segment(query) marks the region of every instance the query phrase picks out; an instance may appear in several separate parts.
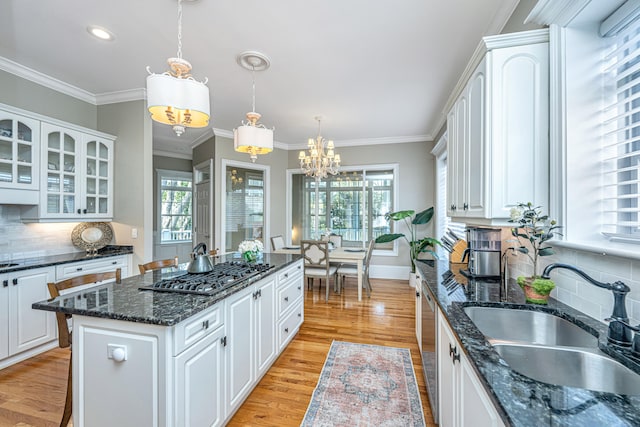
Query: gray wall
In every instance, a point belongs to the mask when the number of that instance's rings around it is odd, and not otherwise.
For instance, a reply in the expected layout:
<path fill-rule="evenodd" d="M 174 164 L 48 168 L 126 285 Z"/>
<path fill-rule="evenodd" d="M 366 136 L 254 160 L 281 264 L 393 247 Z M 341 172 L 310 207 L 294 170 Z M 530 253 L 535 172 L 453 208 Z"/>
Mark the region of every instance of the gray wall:
<path fill-rule="evenodd" d="M 270 166 L 270 186 L 269 190 L 270 208 L 268 215 L 269 236 L 276 234 L 285 234 L 286 219 L 286 195 L 284 190 L 286 187 L 286 171 L 288 167 L 288 151 L 275 148 L 274 151 L 266 155 L 259 155 L 256 164 L 266 165 Z M 220 222 L 223 214 L 220 210 L 221 202 L 221 198 L 225 193 L 223 188 L 224 184 L 220 182 L 219 173 L 223 159 L 245 162 L 250 163 L 249 155 L 245 153 L 239 153 L 234 150 L 233 139 L 222 137 L 215 137 L 215 161 L 214 165 L 215 173 L 215 206 L 217 207 L 215 211 L 214 222 L 216 227 Z M 216 230 L 216 244 L 219 248 L 220 237 Z M 264 242 L 268 247 L 268 240 Z"/>
<path fill-rule="evenodd" d="M 114 218 L 112 223 L 118 244 L 128 244 L 134 246 L 133 264 L 150 261 L 153 255 L 152 226 L 153 211 L 152 168 L 152 144 L 151 121 L 145 106 L 144 100 L 98 106 L 98 130 L 118 136 L 115 145 L 114 168 Z M 133 238 L 132 233 L 133 229 L 137 229 L 137 238 Z"/>
<path fill-rule="evenodd" d="M 9 105 L 92 129 L 96 129 L 97 121 L 97 106 L 53 90 L 0 70 L 0 102 Z"/>
<path fill-rule="evenodd" d="M 543 28 L 541 25 L 533 23 L 523 24 L 526 18 L 538 0 L 520 0 L 518 5 L 501 31 L 503 34 Z"/>

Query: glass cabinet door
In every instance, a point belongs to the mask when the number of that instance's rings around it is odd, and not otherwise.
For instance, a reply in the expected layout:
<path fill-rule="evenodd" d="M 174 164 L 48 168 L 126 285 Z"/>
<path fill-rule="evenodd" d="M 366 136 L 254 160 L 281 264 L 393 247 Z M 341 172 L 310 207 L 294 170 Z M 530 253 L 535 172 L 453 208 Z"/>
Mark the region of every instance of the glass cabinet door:
<path fill-rule="evenodd" d="M 79 164 L 78 160 L 81 141 L 78 134 L 72 131 L 47 124 L 43 124 L 44 159 L 47 163 L 46 168 L 46 191 L 42 191 L 46 197 L 43 208 L 42 216 L 55 217 L 68 217 L 81 214 L 81 208 L 78 204 L 80 191 L 79 186 L 81 184 L 78 180 Z"/>
<path fill-rule="evenodd" d="M 104 216 L 111 216 L 111 193 L 112 183 L 110 166 L 112 154 L 112 145 L 110 141 L 104 141 L 97 139 L 89 139 L 85 145 L 85 204 L 86 214 L 99 217 Z"/>
<path fill-rule="evenodd" d="M 0 111 L 0 187 L 9 188 L 37 190 L 39 186 L 38 161 L 39 157 L 37 151 L 39 147 L 39 122 L 34 120 L 11 113 Z"/>

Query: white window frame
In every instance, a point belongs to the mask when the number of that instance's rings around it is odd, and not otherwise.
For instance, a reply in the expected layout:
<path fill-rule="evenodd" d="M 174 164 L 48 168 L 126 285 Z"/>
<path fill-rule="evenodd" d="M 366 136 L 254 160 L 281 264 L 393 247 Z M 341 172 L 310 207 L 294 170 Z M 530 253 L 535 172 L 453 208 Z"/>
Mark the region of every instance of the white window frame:
<path fill-rule="evenodd" d="M 193 227 L 193 208 L 194 184 L 192 172 L 181 171 L 161 169 L 156 169 L 157 183 L 157 226 L 158 230 L 157 239 L 158 244 L 163 245 L 170 245 L 184 243 L 191 243 L 194 234 Z M 191 188 L 192 196 L 192 238 L 185 240 L 180 240 L 162 241 L 162 193 L 163 189 L 162 182 L 162 178 L 173 178 L 185 180 L 190 180 L 192 184 Z"/>
<path fill-rule="evenodd" d="M 602 195 L 600 157 L 600 149 L 602 142 L 602 111 L 605 100 L 605 82 L 602 73 L 602 54 L 609 41 L 600 37 L 598 33 L 601 21 L 612 13 L 617 5 L 613 1 L 609 4 L 585 1 L 582 7 L 576 9 L 571 17 L 557 15 L 553 10 L 540 2 L 534 9 L 528 19 L 544 24 L 550 24 L 550 199 L 549 214 L 563 226 L 563 236 L 550 242 L 555 246 L 629 258 L 640 259 L 640 253 L 636 244 L 611 241 L 602 234 Z M 559 0 L 568 4 L 567 0 Z"/>
<path fill-rule="evenodd" d="M 237 161 L 222 158 L 221 161 L 221 166 L 218 172 L 218 178 L 221 185 L 221 190 L 222 194 L 220 198 L 220 219 L 216 232 L 219 237 L 219 248 L 226 248 L 226 181 L 226 171 L 228 166 L 252 170 L 260 171 L 264 173 L 264 199 L 265 203 L 263 220 L 264 224 L 263 233 L 263 244 L 267 249 L 267 242 L 270 242 L 270 191 L 271 185 L 270 170 L 270 166 L 261 164 Z"/>
<path fill-rule="evenodd" d="M 393 199 L 394 209 L 398 211 L 399 201 L 400 168 L 398 163 L 391 164 L 354 165 L 340 167 L 340 172 L 370 171 L 393 170 L 394 177 L 393 188 Z M 286 228 L 286 242 L 290 243 L 292 240 L 292 186 L 292 178 L 294 174 L 305 174 L 301 168 L 295 169 L 287 169 L 286 174 Z M 395 240 L 392 249 L 374 249 L 373 255 L 380 256 L 398 256 L 398 240 Z"/>

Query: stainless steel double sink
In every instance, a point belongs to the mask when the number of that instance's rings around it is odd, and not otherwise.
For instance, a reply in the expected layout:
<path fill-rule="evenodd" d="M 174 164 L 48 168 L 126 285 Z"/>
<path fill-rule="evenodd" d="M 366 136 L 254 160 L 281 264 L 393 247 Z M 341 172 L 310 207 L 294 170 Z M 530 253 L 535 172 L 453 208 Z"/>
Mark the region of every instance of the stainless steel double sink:
<path fill-rule="evenodd" d="M 598 338 L 574 323 L 549 313 L 513 308 L 505 308 L 478 306 L 466 306 L 463 310 L 487 339 L 496 351 L 513 370 L 523 375 L 541 382 L 563 386 L 577 387 L 595 391 L 629 395 L 640 395 L 640 375 L 599 350 L 598 345 Z"/>

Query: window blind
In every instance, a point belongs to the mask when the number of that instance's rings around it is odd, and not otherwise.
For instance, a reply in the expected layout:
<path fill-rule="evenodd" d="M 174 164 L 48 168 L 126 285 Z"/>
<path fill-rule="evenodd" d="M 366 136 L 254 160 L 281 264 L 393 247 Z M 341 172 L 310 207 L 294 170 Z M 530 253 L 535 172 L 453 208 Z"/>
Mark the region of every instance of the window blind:
<path fill-rule="evenodd" d="M 602 182 L 603 233 L 613 239 L 640 243 L 640 64 L 640 20 L 637 19 L 614 37 L 608 39 L 609 43 L 603 66 L 605 94 L 605 106 L 603 110 Z"/>

